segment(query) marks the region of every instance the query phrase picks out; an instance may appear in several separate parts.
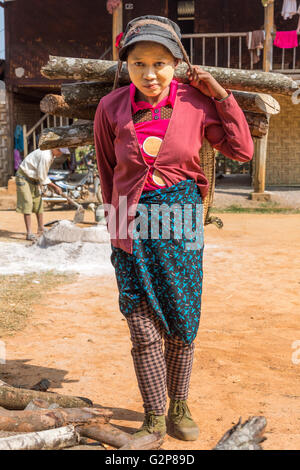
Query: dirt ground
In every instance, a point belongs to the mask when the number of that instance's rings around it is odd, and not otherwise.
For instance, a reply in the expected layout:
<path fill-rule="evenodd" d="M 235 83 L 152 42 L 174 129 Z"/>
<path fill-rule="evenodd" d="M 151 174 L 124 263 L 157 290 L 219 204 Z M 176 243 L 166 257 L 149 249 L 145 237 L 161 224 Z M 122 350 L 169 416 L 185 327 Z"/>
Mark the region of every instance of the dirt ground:
<path fill-rule="evenodd" d="M 268 422 L 264 449 L 300 449 L 300 360 L 300 356 L 292 346 L 295 341 L 300 340 L 299 316 L 300 312 L 300 266 L 299 261 L 300 239 L 300 215 L 222 214 L 224 228 L 220 230 L 213 226 L 206 227 L 204 265 L 204 285 L 201 323 L 196 343 L 195 358 L 190 391 L 189 404 L 194 417 L 200 426 L 200 436 L 196 442 L 182 442 L 167 436 L 162 448 L 176 450 L 211 449 L 221 437 L 241 416 L 244 420 L 253 415 L 264 415 Z M 114 409 L 113 423 L 130 432 L 140 426 L 143 411 L 132 362 L 127 324 L 119 312 L 116 283 L 113 277 L 76 278 L 72 284 L 58 286 L 37 303 L 25 329 L 12 336 L 1 338 L 6 343 L 7 363 L 0 366 L 0 377 L 9 383 L 30 386 L 45 376 L 52 382 L 52 391 L 90 397 L 96 404 Z M 0 212 L 0 241 L 23 240 L 23 218 L 12 211 Z M 69 217 L 73 213 L 56 211 L 45 215 L 46 220 Z"/>

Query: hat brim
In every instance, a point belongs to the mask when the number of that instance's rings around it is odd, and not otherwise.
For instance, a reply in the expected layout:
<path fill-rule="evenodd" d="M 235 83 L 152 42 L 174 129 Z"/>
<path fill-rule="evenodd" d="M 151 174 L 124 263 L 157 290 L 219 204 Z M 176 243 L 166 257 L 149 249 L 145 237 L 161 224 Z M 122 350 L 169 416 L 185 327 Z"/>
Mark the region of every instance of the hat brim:
<path fill-rule="evenodd" d="M 128 43 L 119 50 L 119 56 L 120 60 L 125 61 L 127 58 L 127 51 L 129 47 L 133 44 L 143 41 L 154 42 L 162 45 L 167 48 L 174 57 L 178 59 L 183 59 L 183 54 L 179 46 L 175 42 L 174 44 L 168 39 L 160 36 L 148 34 L 142 34 L 137 37 L 131 39 Z"/>

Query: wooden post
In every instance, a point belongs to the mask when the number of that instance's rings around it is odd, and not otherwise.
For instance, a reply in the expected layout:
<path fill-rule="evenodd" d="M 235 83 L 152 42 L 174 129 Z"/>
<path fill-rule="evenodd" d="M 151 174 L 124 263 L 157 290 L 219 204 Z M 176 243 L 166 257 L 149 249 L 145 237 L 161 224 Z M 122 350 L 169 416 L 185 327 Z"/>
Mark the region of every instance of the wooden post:
<path fill-rule="evenodd" d="M 24 151 L 24 159 L 28 154 L 28 149 L 27 132 L 27 127 L 25 123 L 23 126 L 23 135 Z"/>
<path fill-rule="evenodd" d="M 272 52 L 273 40 L 272 35 L 274 27 L 274 0 L 268 0 L 268 3 L 266 7 L 264 7 L 265 12 L 264 19 L 265 17 L 264 24 L 264 28 L 266 37 L 265 38 L 264 48 L 263 61 L 263 72 L 270 72 L 272 69 Z"/>
<path fill-rule="evenodd" d="M 115 45 L 116 36 L 122 32 L 123 30 L 123 4 L 122 0 L 121 0 L 119 6 L 113 11 L 112 30 L 112 42 L 113 60 L 118 60 L 118 51 Z"/>
<path fill-rule="evenodd" d="M 266 135 L 259 139 L 257 138 L 254 139 L 255 148 L 254 159 L 254 173 L 253 184 L 254 192 L 250 195 L 252 200 L 264 201 L 268 201 L 271 199 L 271 195 L 269 193 L 265 193 L 265 180 L 266 162 L 267 152 L 268 130 Z M 270 117 L 268 115 L 268 120 Z"/>

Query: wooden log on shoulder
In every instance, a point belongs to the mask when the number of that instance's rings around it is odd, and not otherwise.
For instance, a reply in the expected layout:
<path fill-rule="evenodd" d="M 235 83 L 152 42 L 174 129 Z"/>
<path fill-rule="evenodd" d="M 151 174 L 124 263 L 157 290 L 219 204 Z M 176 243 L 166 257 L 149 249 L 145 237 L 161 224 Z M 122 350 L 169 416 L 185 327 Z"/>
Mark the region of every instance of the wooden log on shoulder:
<path fill-rule="evenodd" d="M 64 427 L 38 432 L 23 434 L 18 434 L 18 435 L 5 438 L 0 438 L 0 451 L 5 450 L 47 450 L 60 449 L 78 445 L 80 437 L 75 428 L 76 427 L 70 425 Z"/>
<path fill-rule="evenodd" d="M 79 427 L 77 429 L 80 435 L 112 446 L 118 448 L 119 448 L 128 443 L 132 440 L 132 435 L 118 429 L 110 424 L 104 424 L 98 423 L 94 425 L 87 425 Z"/>
<path fill-rule="evenodd" d="M 262 450 L 261 443 L 266 439 L 263 437 L 263 433 L 266 427 L 267 423 L 266 419 L 262 416 L 248 418 L 247 422 L 242 423 L 240 418 L 239 422 L 228 431 L 225 434 L 218 443 L 213 450 Z"/>
<path fill-rule="evenodd" d="M 54 115 L 65 117 L 69 117 L 87 120 L 93 120 L 96 111 L 97 105 L 71 105 L 65 102 L 64 97 L 59 95 L 48 94 L 41 100 L 40 104 L 40 108 L 42 112 Z"/>
<path fill-rule="evenodd" d="M 261 138 L 267 134 L 269 126 L 269 120 L 267 115 L 256 113 L 248 112 L 248 111 L 244 113 L 247 120 L 252 137 Z"/>
<path fill-rule="evenodd" d="M 96 106 L 90 106 L 86 109 L 83 107 L 77 107 L 68 104 L 64 102 L 64 98 L 58 95 L 46 95 L 44 99 L 41 102 L 41 110 L 46 113 L 53 114 L 58 116 L 62 116 L 74 118 L 76 116 L 81 119 L 84 119 L 88 117 L 93 121 L 96 110 Z M 266 135 L 268 127 L 269 122 L 267 116 L 261 112 L 259 113 L 244 111 L 245 116 L 247 120 L 252 136 L 260 138 L 265 135 Z"/>
<path fill-rule="evenodd" d="M 46 401 L 49 403 L 57 403 L 63 408 L 72 408 L 92 406 L 91 400 L 81 397 L 76 397 L 65 395 L 60 395 L 55 393 L 41 392 L 33 390 L 21 389 L 11 386 L 0 380 L 0 406 L 1 406 L 7 409 L 16 410 L 24 410 L 30 401 L 37 399 L 41 399 Z"/>
<path fill-rule="evenodd" d="M 272 96 L 268 94 L 261 93 L 245 92 L 246 91 L 231 90 L 234 96 L 239 105 L 244 111 L 258 113 L 273 115 L 280 113 L 280 105 L 276 99 Z"/>
<path fill-rule="evenodd" d="M 71 105 L 74 104 L 78 105 L 81 104 L 87 105 L 88 104 L 93 104 L 97 105 L 102 97 L 103 97 L 112 91 L 112 83 L 108 84 L 101 82 L 86 82 L 66 83 L 61 85 L 61 91 L 62 95 L 67 103 Z"/>
<path fill-rule="evenodd" d="M 279 73 L 274 73 L 257 71 L 203 66 L 202 69 L 212 74 L 215 79 L 225 88 L 235 90 L 258 92 L 291 96 L 299 88 L 297 83 L 289 77 Z M 48 62 L 41 70 L 41 74 L 45 77 L 51 79 L 65 79 L 101 81 L 107 83 L 113 83 L 114 78 L 117 65 L 117 61 L 109 61 L 92 59 L 70 58 L 54 56 L 50 56 Z M 175 69 L 175 77 L 188 83 L 187 76 L 187 63 L 182 63 Z M 129 83 L 129 77 L 126 65 L 124 62 L 120 76 L 120 84 L 125 84 Z"/>
<path fill-rule="evenodd" d="M 94 144 L 93 126 L 93 122 L 89 122 L 84 124 L 74 124 L 70 126 L 57 127 L 44 129 L 41 134 L 39 141 L 39 148 L 42 150 L 64 147 L 76 147 L 78 146 Z"/>
<path fill-rule="evenodd" d="M 74 83 L 62 84 L 61 89 L 62 96 L 67 104 L 78 107 L 81 106 L 93 105 L 97 106 L 101 98 L 107 94 L 112 90 L 112 86 L 109 86 L 100 82 L 78 82 Z M 231 90 L 240 107 L 245 111 L 255 112 L 257 113 L 278 114 L 280 111 L 280 106 L 277 100 L 270 95 L 262 93 L 247 92 L 236 90 Z"/>
<path fill-rule="evenodd" d="M 84 123 L 78 124 L 74 124 L 70 126 L 57 127 L 45 129 L 42 131 L 39 142 L 39 146 L 42 150 L 54 148 L 62 147 L 63 145 L 67 147 L 76 147 L 78 146 L 94 144 L 93 127 L 93 123 L 92 121 Z"/>
<path fill-rule="evenodd" d="M 77 425 L 104 423 L 108 422 L 112 415 L 112 412 L 108 410 L 96 408 L 60 408 L 56 409 L 42 409 L 15 411 L 3 410 L 0 411 L 0 430 L 7 431 L 33 432 L 65 426 L 70 424 Z"/>
<path fill-rule="evenodd" d="M 76 124 L 69 126 L 57 127 L 44 129 L 41 134 L 39 142 L 39 149 L 44 150 L 62 147 L 74 147 L 94 144 L 93 127 L 93 122 L 89 122 L 82 124 Z M 267 132 L 268 121 L 265 115 L 256 113 L 251 113 L 245 112 L 245 116 L 248 123 L 251 134 L 253 137 L 262 138 Z"/>

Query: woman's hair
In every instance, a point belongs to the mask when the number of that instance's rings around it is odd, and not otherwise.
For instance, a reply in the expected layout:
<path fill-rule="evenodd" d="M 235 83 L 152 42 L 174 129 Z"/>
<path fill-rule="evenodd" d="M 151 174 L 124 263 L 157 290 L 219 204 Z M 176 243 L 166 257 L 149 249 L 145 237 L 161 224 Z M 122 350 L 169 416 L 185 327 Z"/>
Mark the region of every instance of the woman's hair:
<path fill-rule="evenodd" d="M 130 45 L 129 45 L 126 51 L 126 53 L 125 60 L 127 61 L 129 55 L 139 43 L 138 42 Z M 165 48 L 168 53 L 172 55 L 171 51 L 164 46 L 160 44 L 161 46 Z M 181 59 L 177 59 L 177 58 L 173 56 L 175 60 L 179 61 Z"/>

